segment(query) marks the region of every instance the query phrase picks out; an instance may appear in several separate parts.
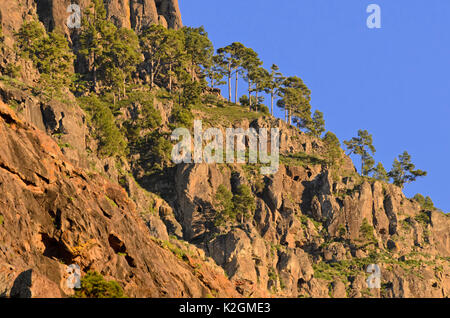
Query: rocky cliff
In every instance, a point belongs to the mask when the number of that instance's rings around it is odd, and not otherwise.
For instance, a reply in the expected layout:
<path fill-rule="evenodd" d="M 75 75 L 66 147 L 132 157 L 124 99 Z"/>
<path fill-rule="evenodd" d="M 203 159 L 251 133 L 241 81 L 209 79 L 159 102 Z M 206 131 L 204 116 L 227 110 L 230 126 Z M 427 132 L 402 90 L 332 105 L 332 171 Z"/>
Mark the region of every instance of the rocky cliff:
<path fill-rule="evenodd" d="M 153 237 L 123 188 L 98 175 L 91 175 L 72 165 L 62 154 L 57 144 L 42 131 L 18 119 L 8 106 L 0 102 L 0 137 L 3 147 L 0 155 L 0 296 L 23 297 L 61 297 L 74 291 L 67 290 L 67 264 L 78 264 L 85 270 L 95 270 L 120 282 L 129 297 L 202 297 L 213 296 L 232 297 L 237 295 L 233 285 L 229 282 L 221 269 L 206 257 L 205 253 L 193 247 L 170 245 Z"/>
<path fill-rule="evenodd" d="M 342 162 L 338 170 L 326 164 L 327 147 L 321 139 L 312 137 L 270 116 L 245 112 L 240 106 L 230 106 L 226 111 L 215 104 L 194 108 L 194 117 L 203 120 L 204 126 L 253 128 L 278 127 L 281 131 L 281 167 L 275 175 L 261 176 L 258 165 L 218 164 L 186 164 L 165 167 L 160 173 L 150 174 L 145 163 L 146 153 L 136 153 L 120 158 L 105 158 L 97 154 L 98 144 L 85 111 L 68 89 L 64 99 L 44 99 L 35 93 L 34 86 L 39 76 L 32 63 L 13 51 L 14 34 L 27 19 L 39 19 L 49 30 L 65 25 L 67 1 L 15 0 L 3 2 L 0 7 L 6 49 L 0 47 L 0 71 L 10 64 L 21 65 L 20 75 L 14 79 L 4 75 L 0 79 L 0 256 L 0 297 L 66 297 L 74 293 L 66 285 L 68 264 L 79 264 L 83 275 L 93 269 L 110 279 L 116 280 L 130 297 L 444 297 L 450 296 L 450 217 L 442 212 L 425 209 L 416 201 L 405 197 L 399 187 L 359 176 L 350 160 L 341 150 Z M 105 0 L 109 18 L 118 25 L 139 30 L 152 22 L 175 28 L 182 27 L 177 1 L 151 0 L 131 1 Z M 257 206 L 243 222 L 216 223 L 217 209 L 216 194 L 220 185 L 232 192 L 245 183 L 249 188 Z M 162 117 L 161 132 L 170 131 L 169 119 L 174 102 L 155 94 L 152 102 Z M 381 289 L 369 289 L 366 280 L 370 274 L 365 271 L 370 264 L 379 264 L 381 271 Z M 135 101 L 119 109 L 121 119 L 129 120 L 142 105 Z"/>
<path fill-rule="evenodd" d="M 180 12 L 178 4 L 178 0 L 132 0 L 128 1 L 120 0 L 104 0 L 108 16 L 118 27 L 132 28 L 138 32 L 151 24 L 160 24 L 170 28 L 178 29 L 183 26 Z M 90 0 L 16 0 L 12 1 L 4 1 L 0 7 L 0 15 L 3 27 L 7 33 L 17 31 L 25 20 L 29 20 L 37 14 L 39 19 L 49 31 L 57 28 L 69 33 L 66 22 L 71 13 L 67 8 L 72 4 L 79 4 L 82 13 L 89 7 Z"/>

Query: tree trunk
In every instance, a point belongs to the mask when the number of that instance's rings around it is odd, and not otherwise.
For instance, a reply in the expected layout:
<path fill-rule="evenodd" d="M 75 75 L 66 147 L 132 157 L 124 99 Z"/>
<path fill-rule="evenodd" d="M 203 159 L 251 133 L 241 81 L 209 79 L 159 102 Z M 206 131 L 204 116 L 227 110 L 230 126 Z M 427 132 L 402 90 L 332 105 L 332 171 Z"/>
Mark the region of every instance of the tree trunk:
<path fill-rule="evenodd" d="M 232 96 L 231 77 L 232 76 L 230 67 L 229 65 L 228 74 L 228 91 L 229 95 L 228 97 L 228 101 L 231 103 Z"/>
<path fill-rule="evenodd" d="M 96 57 L 94 52 L 92 56 L 93 70 L 93 75 L 94 89 L 97 85 L 97 72 L 95 64 L 95 61 Z"/>
<path fill-rule="evenodd" d="M 152 61 L 150 65 L 151 65 L 150 75 L 151 85 L 152 90 L 154 86 L 154 62 Z"/>
<path fill-rule="evenodd" d="M 252 107 L 251 92 L 251 82 L 249 79 L 249 86 L 248 90 L 249 96 L 249 110 L 252 111 Z"/>
<path fill-rule="evenodd" d="M 123 85 L 123 97 L 125 100 L 126 96 L 126 81 L 124 78 Z"/>
<path fill-rule="evenodd" d="M 169 91 L 172 92 L 172 65 L 170 62 L 169 67 Z"/>
<path fill-rule="evenodd" d="M 238 92 L 238 72 L 236 69 L 235 80 L 235 104 L 238 104 L 238 98 L 237 100 Z"/>
<path fill-rule="evenodd" d="M 271 96 L 271 114 L 273 117 L 274 113 L 274 95 L 272 91 Z"/>
<path fill-rule="evenodd" d="M 194 73 L 195 69 L 194 65 L 195 63 L 193 58 L 191 62 L 192 67 L 191 72 L 192 77 L 192 81 L 193 83 L 195 78 L 194 77 L 195 73 L 194 75 L 195 71 Z"/>

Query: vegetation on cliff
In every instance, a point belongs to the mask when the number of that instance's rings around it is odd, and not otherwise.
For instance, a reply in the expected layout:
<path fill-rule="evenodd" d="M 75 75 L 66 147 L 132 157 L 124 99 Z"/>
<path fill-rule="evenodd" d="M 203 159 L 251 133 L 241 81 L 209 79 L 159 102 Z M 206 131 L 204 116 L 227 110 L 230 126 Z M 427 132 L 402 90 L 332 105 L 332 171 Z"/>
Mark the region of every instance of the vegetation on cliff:
<path fill-rule="evenodd" d="M 201 269 L 209 262 L 221 266 L 240 296 L 267 296 L 266 292 L 281 296 L 363 297 L 369 295 L 364 283 L 366 265 L 380 263 L 386 273 L 382 297 L 401 296 L 418 286 L 421 294 L 429 284 L 419 276 L 431 276 L 434 284 L 431 294 L 446 293 L 446 276 L 440 274 L 447 265 L 448 246 L 445 240 L 439 241 L 439 235 L 446 237 L 448 230 L 439 226 L 448 220 L 435 208 L 431 198 L 418 194 L 412 199 L 405 198 L 400 189 L 427 173 L 415 167 L 407 151 L 396 159 L 390 172 L 373 158 L 376 151 L 372 135 L 367 130 L 359 130 L 356 137 L 343 142 L 348 151 L 346 155 L 337 136 L 326 129 L 324 113 L 311 107 L 311 91 L 300 76 L 284 76 L 275 63 L 266 69 L 257 52 L 237 42 L 215 50 L 204 27 L 172 29 L 157 24 L 133 29 L 122 27 L 110 20 L 103 0 L 93 0 L 84 14 L 81 28 L 70 38 L 56 28 L 49 33 L 37 19 L 24 23 L 14 36 L 15 47 L 5 48 L 21 62 L 1 67 L 0 89 L 11 107 L 20 114 L 29 102 L 44 115 L 46 130 L 75 165 L 83 165 L 88 174 L 74 173 L 62 178 L 70 189 L 52 213 L 43 242 L 45 256 L 67 263 L 78 257 L 92 259 L 81 253 L 74 255 L 67 253 L 60 230 L 75 233 L 66 214 L 84 202 L 100 202 L 93 210 L 104 220 L 122 217 L 121 212 L 135 209 L 151 235 L 158 238 L 161 247 L 176 256 L 183 266 L 195 279 L 183 272 L 198 288 L 189 295 L 201 296 L 201 283 L 207 272 Z M 258 170 L 260 164 L 174 165 L 170 157 L 172 146 L 169 135 L 177 127 L 191 128 L 195 118 L 202 118 L 204 126 L 221 128 L 236 127 L 249 128 L 278 127 L 282 130 L 279 173 L 263 177 Z M 112 277 L 119 276 L 118 283 L 105 281 L 100 274 L 89 272 L 83 277 L 82 288 L 74 295 L 80 297 L 122 297 L 124 281 L 137 290 L 133 295 L 148 295 L 149 291 L 137 289 L 135 279 L 156 275 L 148 265 L 150 257 L 139 258 L 140 245 L 131 250 L 133 228 L 121 228 L 123 239 L 109 233 L 109 228 L 100 223 L 109 236 L 101 239 L 104 256 L 115 261 L 117 268 L 101 267 Z M 101 183 L 93 198 L 80 199 L 90 187 L 72 191 L 71 185 L 95 180 L 97 173 L 124 187 L 131 201 Z M 73 146 L 64 139 L 71 132 L 86 130 Z M 32 81 L 23 79 L 28 62 L 38 73 Z M 243 78 L 249 86 L 245 96 L 238 96 L 238 85 Z M 1 212 L 0 226 L 12 224 L 12 216 Z M 351 154 L 362 159 L 359 174 L 349 158 Z M 273 118 L 275 105 L 284 112 L 284 120 Z M 216 87 L 224 84 L 228 86 L 226 99 Z M 36 184 L 45 183 L 46 177 L 38 183 L 26 180 L 27 191 Z M 114 219 L 109 226 L 115 230 L 124 222 Z M 52 192 L 45 187 L 44 197 L 51 201 Z M 139 242 L 144 234 L 138 231 L 134 238 Z M 181 296 L 173 287 L 169 295 Z M 3 51 L 3 38 L 0 28 L 0 47 Z M 11 126 L 5 114 L 5 128 Z M 166 258 L 155 252 L 157 260 Z M 110 191 L 104 196 L 102 186 Z M 129 271 L 137 276 L 125 277 Z M 68 117 L 73 127 L 66 125 Z M 83 156 L 73 155 L 78 150 Z"/>

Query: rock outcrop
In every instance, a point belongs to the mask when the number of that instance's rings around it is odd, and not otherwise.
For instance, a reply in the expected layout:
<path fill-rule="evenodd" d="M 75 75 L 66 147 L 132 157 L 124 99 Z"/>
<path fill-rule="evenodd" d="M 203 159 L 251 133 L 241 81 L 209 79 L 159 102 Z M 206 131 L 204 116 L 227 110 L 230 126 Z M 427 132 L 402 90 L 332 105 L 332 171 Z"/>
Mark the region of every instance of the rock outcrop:
<path fill-rule="evenodd" d="M 245 296 L 264 295 L 263 291 L 287 297 L 307 296 L 318 297 L 368 297 L 365 268 L 371 263 L 381 264 L 384 297 L 443 297 L 448 295 L 450 279 L 449 257 L 450 253 L 450 218 L 441 212 L 435 211 L 423 212 L 417 203 L 406 198 L 397 187 L 374 182 L 349 180 L 336 182 L 328 175 L 328 171 L 319 166 L 295 167 L 282 166 L 275 176 L 266 179 L 264 188 L 257 196 L 257 208 L 254 215 L 243 225 L 220 228 L 213 226 L 214 195 L 220 183 L 229 187 L 233 180 L 232 174 L 240 171 L 238 166 L 229 168 L 203 164 L 179 167 L 176 179 L 178 192 L 179 218 L 182 222 L 185 239 L 204 249 L 227 273 L 232 280 L 241 284 L 241 291 Z M 372 231 L 373 236 L 364 232 L 364 223 Z M 353 267 L 352 274 L 340 266 Z M 423 222 L 421 216 L 429 216 L 429 221 Z M 258 183 L 250 182 L 251 187 Z"/>
<path fill-rule="evenodd" d="M 123 285 L 126 295 L 134 297 L 205 297 L 209 295 L 227 297 L 237 296 L 234 286 L 229 282 L 220 268 L 206 258 L 203 253 L 193 248 L 183 250 L 183 246 L 177 246 L 179 259 L 170 250 L 170 245 L 152 238 L 148 229 L 136 210 L 136 206 L 123 189 L 98 175 L 90 175 L 69 163 L 56 143 L 43 132 L 20 120 L 8 106 L 0 102 L 0 142 L 3 144 L 0 159 L 0 295 L 15 297 L 62 297 L 73 292 L 66 285 L 67 265 L 78 264 L 83 271 L 96 270 L 108 278 L 113 278 Z"/>
<path fill-rule="evenodd" d="M 137 31 L 139 31 L 152 24 L 160 24 L 173 29 L 180 29 L 183 25 L 178 0 L 104 0 L 108 16 L 118 27 L 132 28 Z M 20 28 L 24 21 L 30 20 L 36 15 L 49 32 L 56 28 L 65 31 L 68 35 L 70 31 L 67 26 L 67 20 L 72 12 L 68 12 L 68 7 L 72 4 L 79 4 L 82 14 L 89 6 L 91 0 L 16 0 L 12 1 L 4 1 L 0 7 L 0 15 L 2 24 L 7 33 L 12 34 L 11 32 L 16 31 Z M 74 28 L 73 32 L 77 32 Z"/>

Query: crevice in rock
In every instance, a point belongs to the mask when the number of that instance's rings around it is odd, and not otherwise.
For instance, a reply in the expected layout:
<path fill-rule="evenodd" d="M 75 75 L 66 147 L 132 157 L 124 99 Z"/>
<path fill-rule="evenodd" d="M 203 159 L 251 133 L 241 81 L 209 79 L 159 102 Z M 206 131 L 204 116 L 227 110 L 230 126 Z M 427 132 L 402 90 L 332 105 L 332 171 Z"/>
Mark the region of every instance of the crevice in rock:
<path fill-rule="evenodd" d="M 16 122 L 13 117 L 9 114 L 5 113 L 0 113 L 0 117 L 3 118 L 4 121 L 8 124 L 15 124 Z"/>
<path fill-rule="evenodd" d="M 50 32 L 54 30 L 55 24 L 52 18 L 52 0 L 35 0 L 37 7 L 37 14 L 39 19 L 44 25 L 48 32 Z"/>
<path fill-rule="evenodd" d="M 108 238 L 108 243 L 109 241 L 110 246 L 114 251 L 117 254 L 125 254 L 125 259 L 130 267 L 135 268 L 137 267 L 134 258 L 127 253 L 127 249 L 123 241 L 113 234 L 110 234 Z"/>
<path fill-rule="evenodd" d="M 114 251 L 116 254 L 121 253 L 126 253 L 126 247 L 124 243 L 116 236 L 114 234 L 110 234 L 108 238 L 108 241 L 110 246 Z"/>
<path fill-rule="evenodd" d="M 69 250 L 66 245 L 56 239 L 51 237 L 45 233 L 41 233 L 41 240 L 45 247 L 44 253 L 43 255 L 50 258 L 55 258 L 61 261 L 66 264 L 70 264 L 73 262 L 74 256 Z"/>
<path fill-rule="evenodd" d="M 0 168 L 5 170 L 11 174 L 12 174 L 18 177 L 26 186 L 30 186 L 37 187 L 37 185 L 33 182 L 26 179 L 20 175 L 21 174 L 15 171 L 11 168 L 4 164 L 5 163 L 0 162 Z"/>

